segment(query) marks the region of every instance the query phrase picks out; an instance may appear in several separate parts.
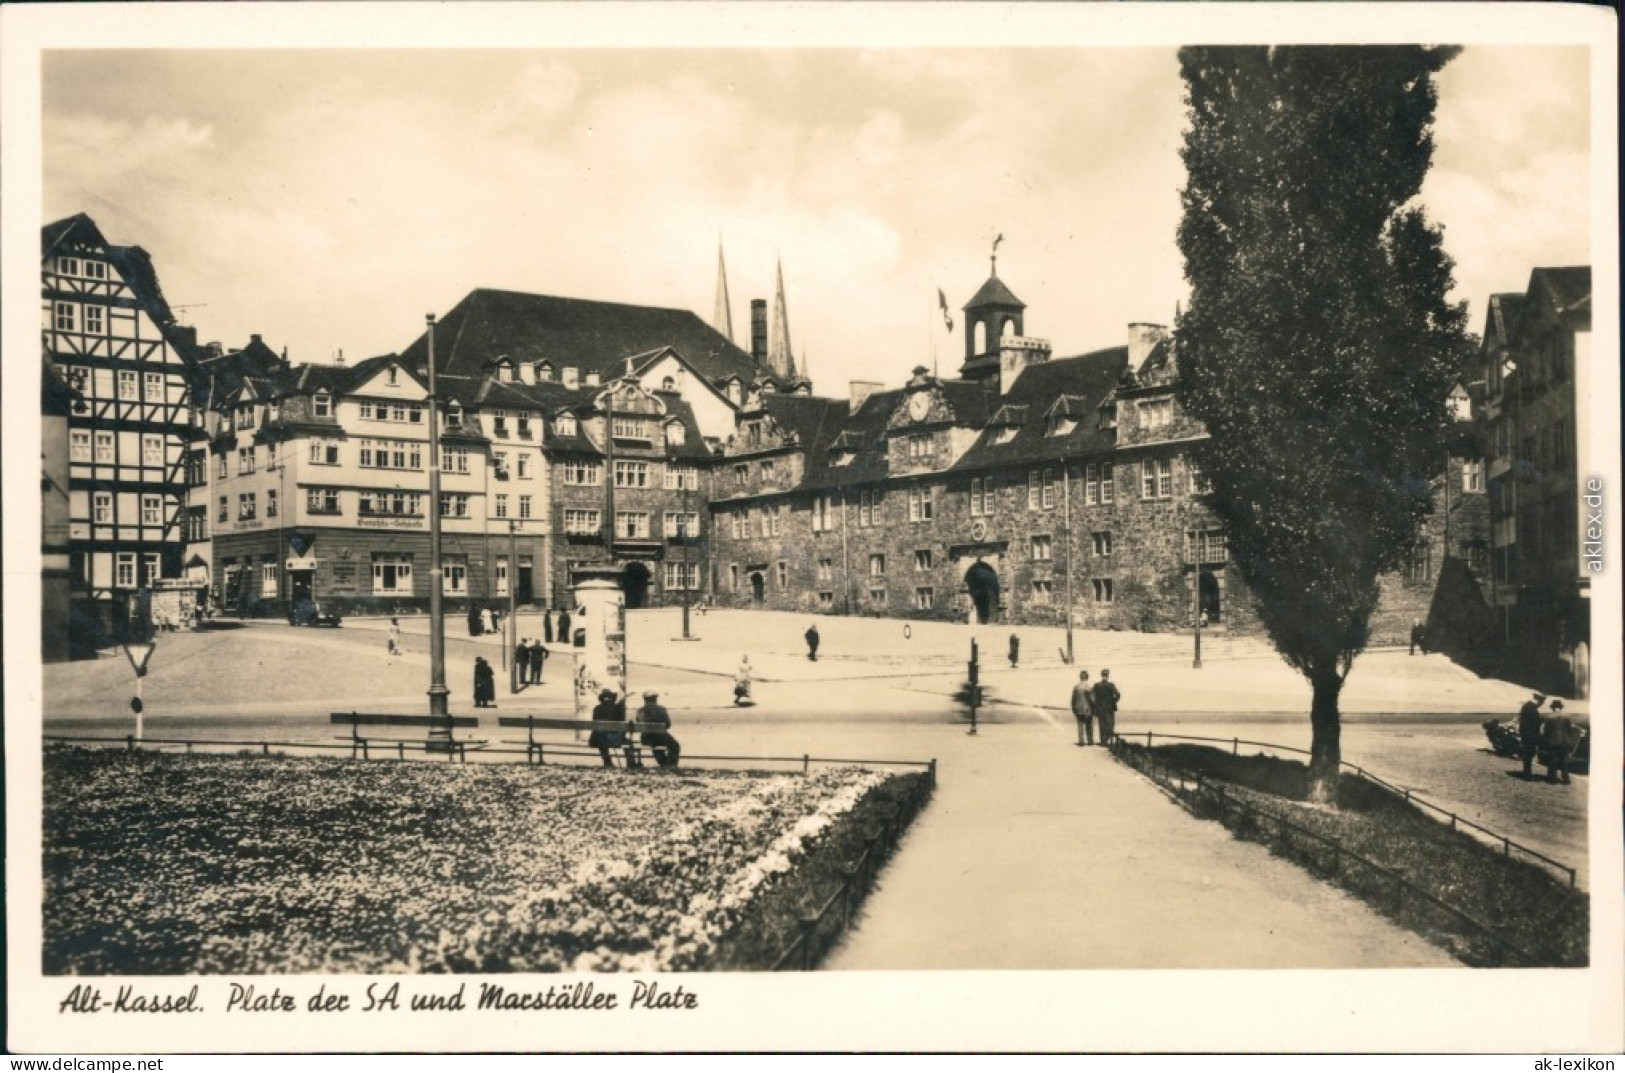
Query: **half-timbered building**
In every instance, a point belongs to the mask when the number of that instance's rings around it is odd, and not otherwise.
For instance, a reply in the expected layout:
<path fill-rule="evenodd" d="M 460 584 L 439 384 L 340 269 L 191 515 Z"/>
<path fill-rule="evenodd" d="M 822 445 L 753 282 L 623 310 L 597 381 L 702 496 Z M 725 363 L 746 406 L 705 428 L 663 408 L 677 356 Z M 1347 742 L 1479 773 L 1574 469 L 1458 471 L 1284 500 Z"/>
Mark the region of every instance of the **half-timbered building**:
<path fill-rule="evenodd" d="M 42 238 L 42 330 L 44 354 L 78 394 L 68 418 L 68 555 L 76 630 L 88 644 L 107 636 L 124 636 L 146 613 L 142 597 L 161 585 L 181 583 L 191 547 L 203 545 L 207 535 L 188 530 L 186 508 L 192 480 L 188 468 L 189 446 L 202 435 L 190 391 L 196 356 L 195 335 L 177 323 L 145 250 L 110 244 L 89 216 L 81 214 L 45 226 Z"/>

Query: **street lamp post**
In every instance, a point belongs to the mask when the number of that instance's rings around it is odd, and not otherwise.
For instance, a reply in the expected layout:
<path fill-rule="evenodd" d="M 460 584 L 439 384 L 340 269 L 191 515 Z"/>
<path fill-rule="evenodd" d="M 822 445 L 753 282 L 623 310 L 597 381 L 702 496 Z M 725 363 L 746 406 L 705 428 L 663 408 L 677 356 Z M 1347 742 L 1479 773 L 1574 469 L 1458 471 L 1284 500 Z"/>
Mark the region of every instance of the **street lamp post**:
<path fill-rule="evenodd" d="M 515 654 L 515 658 L 509 660 L 510 678 L 510 693 L 518 693 L 520 684 L 521 672 L 517 659 L 516 584 L 517 561 L 516 554 L 516 542 L 517 520 L 509 518 L 508 523 L 508 558 L 506 579 L 508 600 L 507 626 L 504 632 L 504 642 L 508 651 Z"/>
<path fill-rule="evenodd" d="M 441 561 L 440 491 L 441 485 L 438 407 L 434 345 L 435 315 L 426 314 L 427 340 L 429 489 L 430 583 L 429 599 L 431 682 L 428 691 L 430 717 L 446 717 L 446 725 L 431 727 L 430 742 L 449 750 L 451 735 L 448 701 L 449 690 L 446 684 L 444 622 L 442 599 L 443 571 Z"/>

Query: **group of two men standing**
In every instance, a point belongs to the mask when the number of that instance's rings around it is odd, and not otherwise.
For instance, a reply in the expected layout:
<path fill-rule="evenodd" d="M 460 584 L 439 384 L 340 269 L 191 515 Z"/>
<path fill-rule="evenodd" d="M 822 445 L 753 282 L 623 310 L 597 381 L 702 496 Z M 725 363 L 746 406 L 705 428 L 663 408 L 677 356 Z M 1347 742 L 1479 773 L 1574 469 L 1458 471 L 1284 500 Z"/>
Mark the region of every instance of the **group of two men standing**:
<path fill-rule="evenodd" d="M 1072 692 L 1071 707 L 1078 726 L 1078 746 L 1095 745 L 1095 724 L 1098 719 L 1100 732 L 1100 746 L 1109 745 L 1114 735 L 1115 717 L 1121 695 L 1115 684 L 1110 681 L 1110 670 L 1102 670 L 1099 681 L 1091 685 L 1088 670 L 1082 670 Z"/>

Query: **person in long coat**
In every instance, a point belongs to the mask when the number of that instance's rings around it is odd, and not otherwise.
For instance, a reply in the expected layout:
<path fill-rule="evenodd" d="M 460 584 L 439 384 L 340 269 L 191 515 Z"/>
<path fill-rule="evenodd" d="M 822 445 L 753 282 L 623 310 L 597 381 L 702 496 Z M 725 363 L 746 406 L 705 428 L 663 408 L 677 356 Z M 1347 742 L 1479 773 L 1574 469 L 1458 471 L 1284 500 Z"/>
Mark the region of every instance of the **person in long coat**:
<path fill-rule="evenodd" d="M 1094 745 L 1094 713 L 1092 691 L 1087 670 L 1081 670 L 1079 676 L 1079 683 L 1073 687 L 1071 698 L 1071 707 L 1077 726 L 1078 735 L 1077 746 Z"/>
<path fill-rule="evenodd" d="M 1099 725 L 1099 741 L 1102 746 L 1109 745 L 1114 736 L 1116 715 L 1121 695 L 1117 687 L 1109 680 L 1110 669 L 1102 669 L 1100 678 L 1091 691 L 1091 698 L 1094 715 Z"/>
<path fill-rule="evenodd" d="M 543 643 L 552 643 L 554 639 L 553 618 L 551 610 L 543 611 L 542 619 L 543 627 Z"/>
<path fill-rule="evenodd" d="M 476 707 L 494 707 L 495 690 L 494 679 L 494 674 L 490 665 L 483 657 L 476 657 L 474 672 L 474 698 Z"/>
<path fill-rule="evenodd" d="M 1544 763 L 1547 769 L 1546 781 L 1552 783 L 1561 782 L 1566 784 L 1570 782 L 1568 767 L 1571 758 L 1579 742 L 1579 733 L 1572 721 L 1563 711 L 1563 703 L 1559 700 L 1554 700 L 1551 705 L 1551 711 L 1542 729 L 1544 752 Z"/>
<path fill-rule="evenodd" d="M 1012 633 L 1009 639 L 1008 654 L 1010 665 L 1012 669 L 1016 668 L 1018 665 L 1020 646 L 1020 639 L 1016 634 Z"/>
<path fill-rule="evenodd" d="M 524 638 L 516 645 L 513 656 L 515 671 L 515 681 L 522 685 L 527 683 L 529 679 L 529 667 L 532 656 L 532 647 L 530 639 Z"/>
<path fill-rule="evenodd" d="M 561 610 L 559 618 L 558 639 L 560 643 L 568 646 L 573 643 L 570 630 L 571 624 L 571 616 L 567 610 Z"/>
<path fill-rule="evenodd" d="M 806 642 L 808 647 L 808 659 L 811 661 L 817 661 L 817 652 L 820 642 L 820 637 L 815 623 L 809 627 L 804 636 Z"/>
<path fill-rule="evenodd" d="M 1532 699 L 1524 703 L 1520 709 L 1518 720 L 1518 730 L 1522 763 L 1522 774 L 1525 779 L 1533 778 L 1533 764 L 1540 748 L 1542 732 L 1542 722 L 1541 707 L 1547 699 L 1545 695 L 1537 692 L 1533 694 Z"/>
<path fill-rule="evenodd" d="M 543 677 L 544 665 L 549 653 L 548 649 L 538 641 L 531 646 L 529 667 L 530 675 L 530 684 L 543 684 Z"/>
<path fill-rule="evenodd" d="M 468 610 L 468 627 L 470 636 L 479 636 L 481 633 L 481 618 L 478 609 L 471 604 Z"/>

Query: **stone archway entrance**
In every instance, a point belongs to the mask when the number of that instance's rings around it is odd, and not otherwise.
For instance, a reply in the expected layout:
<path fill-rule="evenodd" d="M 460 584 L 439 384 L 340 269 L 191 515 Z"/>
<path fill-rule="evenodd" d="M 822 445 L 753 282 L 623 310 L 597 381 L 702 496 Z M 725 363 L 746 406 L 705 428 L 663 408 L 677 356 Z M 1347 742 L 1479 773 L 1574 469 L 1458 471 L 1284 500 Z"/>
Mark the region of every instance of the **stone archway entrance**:
<path fill-rule="evenodd" d="M 765 600 L 765 578 L 762 572 L 756 570 L 750 574 L 750 580 L 753 606 L 762 607 Z"/>
<path fill-rule="evenodd" d="M 637 561 L 628 562 L 624 570 L 622 583 L 626 609 L 639 609 L 647 606 L 651 577 L 649 569 L 644 563 Z"/>
<path fill-rule="evenodd" d="M 983 561 L 979 560 L 965 573 L 965 583 L 975 610 L 976 622 L 983 624 L 993 621 L 998 609 L 1000 587 L 996 571 Z"/>

